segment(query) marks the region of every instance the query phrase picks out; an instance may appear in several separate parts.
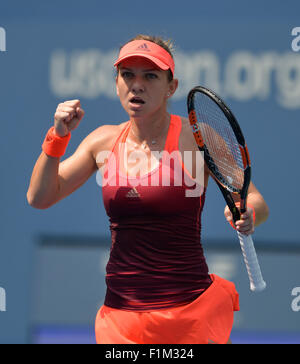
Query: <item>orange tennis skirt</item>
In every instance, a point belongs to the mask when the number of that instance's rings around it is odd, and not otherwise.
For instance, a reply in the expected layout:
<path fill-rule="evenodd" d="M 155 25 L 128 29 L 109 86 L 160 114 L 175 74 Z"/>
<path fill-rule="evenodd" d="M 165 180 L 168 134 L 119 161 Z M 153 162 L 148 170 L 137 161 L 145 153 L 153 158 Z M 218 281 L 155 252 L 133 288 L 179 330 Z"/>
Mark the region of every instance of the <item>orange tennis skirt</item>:
<path fill-rule="evenodd" d="M 96 340 L 98 344 L 210 344 L 225 344 L 229 341 L 234 319 L 234 311 L 239 311 L 239 296 L 233 283 L 221 278 L 216 275 L 211 275 L 213 282 L 210 287 L 195 300 L 189 304 L 182 306 L 172 308 L 156 310 L 148 312 L 138 312 L 116 309 L 103 305 L 97 314 L 95 330 L 96 336 Z"/>

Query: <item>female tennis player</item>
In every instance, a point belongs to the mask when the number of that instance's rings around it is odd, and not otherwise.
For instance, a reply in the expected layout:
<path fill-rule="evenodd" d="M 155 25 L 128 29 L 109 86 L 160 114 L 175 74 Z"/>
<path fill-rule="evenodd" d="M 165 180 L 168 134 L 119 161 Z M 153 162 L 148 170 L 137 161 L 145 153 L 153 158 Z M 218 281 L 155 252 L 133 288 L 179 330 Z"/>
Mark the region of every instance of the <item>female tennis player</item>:
<path fill-rule="evenodd" d="M 181 157 L 186 152 L 196 153 L 198 149 L 187 118 L 169 114 L 167 109 L 168 101 L 176 91 L 179 82 L 174 76 L 175 66 L 169 43 L 158 37 L 139 35 L 122 47 L 115 65 L 117 71 L 116 88 L 121 104 L 129 116 L 129 121 L 116 125 L 105 125 L 98 128 L 86 137 L 72 156 L 61 162 L 72 132 L 81 123 L 84 113 L 79 100 L 66 101 L 58 105 L 54 118 L 54 126 L 50 128 L 42 146 L 43 150 L 34 168 L 27 196 L 30 206 L 41 209 L 48 208 L 72 193 L 86 182 L 97 170 L 101 169 L 105 180 L 102 187 L 104 204 L 110 220 L 112 247 L 106 275 L 107 291 L 104 304 L 99 311 L 96 320 L 96 338 L 98 343 L 119 344 L 174 344 L 229 343 L 235 310 L 239 310 L 238 294 L 233 283 L 209 273 L 200 240 L 201 218 L 209 176 L 208 168 L 204 167 L 204 182 L 200 193 L 193 196 L 186 193 L 196 187 L 191 184 L 197 164 L 194 157 L 189 171 Z M 268 215 L 268 206 L 252 182 L 248 194 L 249 207 L 234 227 L 245 234 L 252 234 L 255 227 L 265 221 Z M 231 212 L 226 207 L 225 218 L 232 223 Z M 175 182 L 177 174 L 184 176 L 181 184 Z M 169 155 L 175 156 L 173 163 L 166 163 Z M 161 183 L 166 174 L 170 183 Z M 98 156 L 110 152 L 105 160 Z M 146 156 L 132 159 L 132 155 Z"/>

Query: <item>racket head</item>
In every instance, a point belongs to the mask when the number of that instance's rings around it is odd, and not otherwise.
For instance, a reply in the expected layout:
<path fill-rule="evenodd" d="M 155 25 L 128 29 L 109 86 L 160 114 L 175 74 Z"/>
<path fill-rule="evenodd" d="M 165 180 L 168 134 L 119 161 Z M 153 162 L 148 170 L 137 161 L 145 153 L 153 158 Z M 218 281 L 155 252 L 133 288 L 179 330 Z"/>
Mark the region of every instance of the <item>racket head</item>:
<path fill-rule="evenodd" d="M 187 102 L 189 118 L 195 140 L 200 150 L 204 152 L 204 159 L 213 177 L 222 188 L 231 193 L 239 194 L 241 197 L 241 212 L 245 211 L 246 207 L 246 199 L 251 177 L 251 164 L 248 149 L 241 129 L 234 115 L 230 109 L 219 96 L 212 91 L 202 86 L 198 86 L 189 91 Z M 233 208 L 232 201 L 226 201 L 229 207 Z"/>

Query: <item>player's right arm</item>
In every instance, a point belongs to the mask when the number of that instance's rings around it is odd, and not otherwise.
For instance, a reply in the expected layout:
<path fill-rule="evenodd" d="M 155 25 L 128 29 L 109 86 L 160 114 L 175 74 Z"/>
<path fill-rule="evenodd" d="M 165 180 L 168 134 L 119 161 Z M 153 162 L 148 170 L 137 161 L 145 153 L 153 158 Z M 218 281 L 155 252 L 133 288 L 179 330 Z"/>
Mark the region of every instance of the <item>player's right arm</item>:
<path fill-rule="evenodd" d="M 43 151 L 39 157 L 34 167 L 27 194 L 27 198 L 28 202 L 32 207 L 40 209 L 47 209 L 72 193 L 85 183 L 93 174 L 98 168 L 95 158 L 95 151 L 98 150 L 109 148 L 116 126 L 102 126 L 91 133 L 83 140 L 73 155 L 62 162 L 58 158 L 49 156 Z M 54 118 L 54 126 L 56 135 L 63 137 L 73 130 L 77 128 L 84 115 L 84 111 L 81 109 L 80 100 L 73 100 L 60 104 L 57 109 Z"/>

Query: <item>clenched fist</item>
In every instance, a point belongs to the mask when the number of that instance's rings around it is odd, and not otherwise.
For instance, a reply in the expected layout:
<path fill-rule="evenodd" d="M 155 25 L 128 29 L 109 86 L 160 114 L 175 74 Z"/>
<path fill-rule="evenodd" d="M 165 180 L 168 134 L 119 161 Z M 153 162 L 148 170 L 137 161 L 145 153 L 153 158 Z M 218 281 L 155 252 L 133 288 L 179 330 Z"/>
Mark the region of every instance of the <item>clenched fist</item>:
<path fill-rule="evenodd" d="M 84 115 L 84 111 L 81 107 L 80 100 L 70 100 L 59 104 L 57 108 L 56 112 L 54 116 L 54 123 L 55 133 L 61 137 L 68 135 L 71 131 L 77 128 Z"/>

